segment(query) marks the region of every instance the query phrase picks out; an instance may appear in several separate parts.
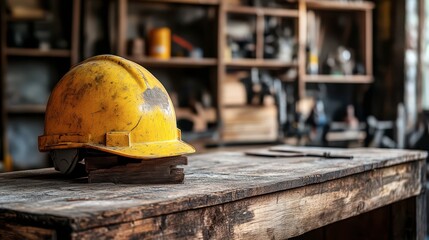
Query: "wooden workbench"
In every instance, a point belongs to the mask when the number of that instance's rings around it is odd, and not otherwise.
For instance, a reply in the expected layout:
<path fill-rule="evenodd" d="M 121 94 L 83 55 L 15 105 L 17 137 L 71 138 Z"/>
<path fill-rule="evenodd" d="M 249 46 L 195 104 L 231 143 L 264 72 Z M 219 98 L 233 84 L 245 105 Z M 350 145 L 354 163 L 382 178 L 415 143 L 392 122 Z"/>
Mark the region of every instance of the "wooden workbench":
<path fill-rule="evenodd" d="M 0 174 L 0 239 L 17 238 L 101 239 L 115 237 L 119 239 L 161 238 L 246 239 L 282 239 L 298 236 L 297 239 L 424 239 L 426 219 L 425 214 L 425 165 L 426 153 L 417 151 L 368 149 L 337 150 L 354 156 L 353 160 L 312 158 L 277 158 L 248 156 L 238 152 L 225 152 L 194 155 L 189 158 L 189 165 L 185 168 L 186 176 L 184 184 L 168 185 L 119 185 L 103 183 L 88 184 L 85 179 L 66 179 L 52 169 L 44 169 Z"/>

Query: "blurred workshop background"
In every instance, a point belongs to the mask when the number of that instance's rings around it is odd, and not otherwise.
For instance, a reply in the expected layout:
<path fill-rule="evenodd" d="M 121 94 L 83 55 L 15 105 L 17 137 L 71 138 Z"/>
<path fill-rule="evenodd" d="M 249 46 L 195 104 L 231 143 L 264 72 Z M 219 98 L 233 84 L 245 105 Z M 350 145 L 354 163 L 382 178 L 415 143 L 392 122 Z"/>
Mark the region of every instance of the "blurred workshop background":
<path fill-rule="evenodd" d="M 377 0 L 371 1 L 331 0 L 6 0 L 1 0 L 0 18 L 1 136 L 1 151 L 0 172 L 52 166 L 47 154 L 39 153 L 36 138 L 43 133 L 45 107 L 52 89 L 70 67 L 89 57 L 100 54 L 116 54 L 139 63 L 153 73 L 166 87 L 175 105 L 178 125 L 182 130 L 184 140 L 190 142 L 201 152 L 220 149 L 281 143 L 296 145 L 339 147 L 370 147 L 429 149 L 429 137 L 426 111 L 429 107 L 429 0 Z"/>

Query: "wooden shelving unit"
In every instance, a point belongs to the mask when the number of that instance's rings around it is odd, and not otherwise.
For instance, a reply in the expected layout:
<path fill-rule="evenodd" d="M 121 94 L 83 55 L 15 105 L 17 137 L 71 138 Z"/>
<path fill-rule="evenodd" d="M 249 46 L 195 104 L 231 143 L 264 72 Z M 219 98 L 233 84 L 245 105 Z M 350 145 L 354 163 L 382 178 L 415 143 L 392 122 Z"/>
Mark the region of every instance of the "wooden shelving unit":
<path fill-rule="evenodd" d="M 221 3 L 219 11 L 219 36 L 218 53 L 219 57 L 218 76 L 218 84 L 220 90 L 223 84 L 227 69 L 252 69 L 250 68 L 281 70 L 285 70 L 289 68 L 297 68 L 299 61 L 289 62 L 273 59 L 264 59 L 264 37 L 266 17 L 276 17 L 286 19 L 297 22 L 299 18 L 299 13 L 297 4 L 294 8 L 274 8 L 228 5 L 225 1 Z M 245 139 L 252 141 L 259 139 L 259 141 L 274 141 L 280 137 L 278 134 L 279 125 L 276 121 L 275 113 L 278 109 L 272 109 L 264 107 L 248 106 L 249 118 L 242 118 L 240 123 L 231 122 L 228 116 L 234 113 L 240 112 L 242 107 L 232 107 L 223 105 L 222 91 L 219 90 L 218 100 L 220 121 L 222 122 L 220 129 L 220 142 L 241 142 Z M 225 31 L 229 15 L 245 15 L 254 16 L 256 21 L 256 27 L 255 32 L 256 38 L 255 46 L 256 44 L 255 58 L 239 58 L 224 59 L 224 50 L 226 47 L 226 40 Z M 261 115 L 268 114 L 264 120 L 256 118 Z M 263 129 L 259 133 L 254 127 L 259 125 Z M 266 124 L 260 125 L 265 120 Z M 244 115 L 245 111 L 238 115 Z M 273 131 L 273 128 L 278 129 Z M 274 116 L 274 122 L 272 121 Z"/>
<path fill-rule="evenodd" d="M 31 24 L 38 21 L 47 20 L 44 18 L 17 18 L 9 16 L 6 10 L 6 1 L 0 2 L 0 40 L 1 46 L 0 50 L 1 80 L 1 91 L 0 95 L 2 100 L 1 141 L 1 159 L 6 171 L 13 169 L 13 161 L 14 157 L 9 151 L 9 146 L 11 141 L 6 134 L 9 123 L 13 123 L 17 119 L 22 119 L 28 117 L 32 121 L 39 120 L 43 122 L 43 116 L 47 105 L 34 103 L 16 104 L 7 104 L 6 93 L 7 84 L 6 77 L 10 64 L 16 64 L 16 61 L 36 62 L 43 61 L 48 61 L 56 64 L 56 59 L 60 60 L 61 69 L 66 70 L 78 62 L 79 58 L 79 36 L 81 0 L 71 0 L 66 3 L 62 0 L 57 0 L 64 4 L 70 4 L 71 18 L 66 20 L 70 24 L 70 28 L 66 29 L 71 33 L 65 35 L 70 36 L 69 42 L 70 47 L 67 49 L 50 49 L 44 50 L 36 48 L 27 48 L 11 47 L 7 45 L 6 29 L 8 24 L 22 22 L 26 24 Z M 59 76 L 53 78 L 59 80 L 65 72 L 58 71 Z M 32 79 L 32 81 L 37 81 L 37 79 Z M 44 129 L 40 129 L 41 134 Z M 31 123 L 34 127 L 34 122 L 30 122 Z M 49 58 L 42 60 L 40 58 Z M 35 140 L 38 137 L 34 136 Z"/>
<path fill-rule="evenodd" d="M 142 66 L 161 69 L 180 68 L 195 68 L 199 72 L 207 71 L 210 76 L 207 80 L 214 86 L 213 93 L 213 100 L 221 136 L 224 105 L 222 103 L 222 88 L 227 71 L 238 69 L 248 70 L 252 68 L 267 69 L 273 72 L 295 68 L 299 69 L 296 81 L 288 84 L 295 84 L 298 91 L 296 99 L 306 96 L 306 84 L 332 83 L 351 84 L 368 84 L 373 81 L 372 66 L 372 11 L 374 4 L 370 2 L 347 2 L 316 0 L 308 0 L 286 1 L 292 8 L 276 8 L 228 5 L 229 1 L 223 0 L 118 0 L 116 13 L 118 21 L 116 29 L 117 35 L 115 42 L 116 51 L 112 52 L 141 64 Z M 212 30 L 215 41 L 212 48 L 214 53 L 200 59 L 196 59 L 184 57 L 175 57 L 165 60 L 156 59 L 148 57 L 134 57 L 129 55 L 127 51 L 128 17 L 129 3 L 137 4 L 149 4 L 153 3 L 164 4 L 168 8 L 174 8 L 185 5 L 210 9 L 211 14 L 216 20 Z M 339 11 L 359 12 L 361 16 L 359 20 L 363 34 L 361 40 L 362 57 L 364 55 L 365 75 L 336 76 L 330 75 L 309 75 L 306 71 L 306 47 L 307 41 L 306 26 L 307 10 L 324 11 L 332 11 L 334 16 Z M 0 32 L 1 38 L 0 59 L 1 72 L 5 73 L 7 69 L 7 61 L 10 57 L 21 58 L 19 57 L 39 58 L 44 57 L 52 59 L 70 59 L 70 67 L 79 61 L 79 42 L 81 38 L 79 34 L 80 11 L 82 0 L 73 0 L 71 38 L 71 47 L 67 50 L 52 49 L 47 51 L 42 51 L 38 49 L 25 49 L 6 47 L 6 27 L 7 22 L 26 21 L 37 21 L 41 19 L 17 19 L 6 16 L 5 11 L 5 3 L 2 3 L 1 26 Z M 297 59 L 292 62 L 285 62 L 264 58 L 264 32 L 266 17 L 277 17 L 296 22 L 296 30 L 298 45 Z M 255 59 L 225 59 L 225 50 L 227 43 L 225 34 L 228 21 L 228 16 L 245 15 L 254 18 L 256 22 L 256 44 Z M 5 133 L 8 115 L 24 113 L 44 114 L 45 105 L 30 105 L 6 106 L 4 97 L 6 84 L 2 73 L 2 115 L 3 139 L 5 139 Z"/>
<path fill-rule="evenodd" d="M 269 69 L 284 68 L 298 67 L 298 64 L 294 62 L 283 62 L 278 60 L 264 59 L 232 59 L 230 60 L 225 62 L 226 67 L 231 68 L 265 68 Z"/>
<path fill-rule="evenodd" d="M 213 58 L 203 58 L 199 59 L 186 57 L 173 57 L 169 59 L 163 60 L 165 59 L 159 59 L 147 57 L 138 57 L 126 56 L 126 58 L 136 62 L 146 67 L 170 67 L 174 68 L 179 67 L 188 67 L 192 68 L 212 66 L 216 66 L 217 64 L 217 59 Z"/>
<path fill-rule="evenodd" d="M 8 106 L 6 110 L 9 114 L 15 113 L 13 114 L 20 114 L 39 113 L 45 113 L 46 107 L 46 105 L 42 104 L 20 104 L 22 105 L 18 105 Z"/>
<path fill-rule="evenodd" d="M 300 30 L 299 43 L 299 64 L 298 93 L 299 97 L 304 97 L 306 94 L 306 83 L 330 83 L 353 84 L 369 84 L 373 82 L 372 41 L 372 11 L 374 7 L 374 3 L 366 1 L 357 1 L 353 2 L 335 1 L 299 0 L 299 7 Z M 361 36 L 360 40 L 360 48 L 364 63 L 365 69 L 365 75 L 325 75 L 321 74 L 315 75 L 310 75 L 306 73 L 307 62 L 306 57 L 306 48 L 307 40 L 306 27 L 307 11 L 312 10 L 322 12 L 332 12 L 332 14 L 337 14 L 338 12 L 355 13 L 359 13 L 359 20 Z"/>
<path fill-rule="evenodd" d="M 256 15 L 273 16 L 281 17 L 298 18 L 299 14 L 298 10 L 293 9 L 289 9 L 267 8 L 253 7 L 247 6 L 226 6 L 225 10 L 227 13 L 242 14 Z"/>
<path fill-rule="evenodd" d="M 54 49 L 44 50 L 28 48 L 6 48 L 6 54 L 9 56 L 14 56 L 35 57 L 58 57 L 67 58 L 71 57 L 71 50 L 61 49 Z"/>
<path fill-rule="evenodd" d="M 38 21 L 46 19 L 44 18 L 28 17 L 24 18 L 22 17 L 18 18 L 9 16 L 6 16 L 5 19 L 6 22 L 15 22 L 32 21 Z"/>
<path fill-rule="evenodd" d="M 306 0 L 305 2 L 308 9 L 320 9 L 333 11 L 337 10 L 344 11 L 342 10 L 365 11 L 371 11 L 374 7 L 374 3 L 365 1 L 354 1 L 356 2 L 348 1 L 349 2 L 341 1 L 330 1 Z"/>
<path fill-rule="evenodd" d="M 202 5 L 218 5 L 221 0 L 135 0 L 133 1 L 138 1 L 146 3 L 166 3 L 183 4 Z"/>
<path fill-rule="evenodd" d="M 340 76 L 334 75 L 307 75 L 301 80 L 307 83 L 332 83 L 353 84 L 366 84 L 371 83 L 373 82 L 373 78 L 372 76 L 364 75 L 338 75 Z"/>

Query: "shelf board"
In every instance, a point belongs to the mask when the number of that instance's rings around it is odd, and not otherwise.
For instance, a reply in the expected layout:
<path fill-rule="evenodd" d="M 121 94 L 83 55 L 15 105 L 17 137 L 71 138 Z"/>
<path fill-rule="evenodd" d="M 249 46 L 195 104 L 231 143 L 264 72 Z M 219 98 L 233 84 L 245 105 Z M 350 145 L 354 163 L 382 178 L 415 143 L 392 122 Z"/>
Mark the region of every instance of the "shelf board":
<path fill-rule="evenodd" d="M 360 1 L 362 2 L 355 1 L 355 2 L 333 1 L 309 0 L 306 0 L 306 4 L 308 9 L 331 10 L 361 10 L 359 11 L 372 10 L 374 7 L 374 3 L 366 1 Z"/>
<path fill-rule="evenodd" d="M 32 113 L 45 113 L 46 105 L 42 104 L 22 104 L 18 105 L 15 105 L 7 106 L 7 108 L 6 108 L 8 113 L 17 113 L 21 114 Z"/>
<path fill-rule="evenodd" d="M 158 3 L 168 3 L 185 4 L 204 5 L 218 5 L 220 0 L 134 0 L 137 1 L 143 2 Z"/>
<path fill-rule="evenodd" d="M 343 83 L 348 84 L 346 83 L 365 84 L 372 83 L 373 81 L 373 77 L 368 75 L 351 75 L 345 76 L 347 75 L 340 76 L 342 75 L 307 75 L 302 79 L 307 83 Z"/>
<path fill-rule="evenodd" d="M 6 48 L 6 54 L 9 56 L 18 56 L 39 57 L 70 57 L 71 55 L 71 51 L 69 50 L 62 49 L 58 49 L 42 50 L 34 48 Z"/>
<path fill-rule="evenodd" d="M 217 64 L 217 59 L 213 58 L 205 58 L 197 59 L 199 58 L 179 57 L 173 57 L 169 59 L 159 59 L 147 57 L 138 57 L 128 56 L 126 58 L 136 62 L 140 64 L 144 67 L 189 67 L 193 68 L 195 67 L 216 66 Z"/>
<path fill-rule="evenodd" d="M 283 62 L 278 60 L 258 59 L 234 59 L 230 60 L 225 62 L 225 63 L 227 67 L 234 68 L 250 68 L 254 67 L 261 68 L 278 68 L 297 67 L 298 65 L 297 63 L 293 62 Z"/>
<path fill-rule="evenodd" d="M 5 18 L 7 22 L 17 22 L 34 21 L 42 21 L 46 20 L 46 19 L 45 15 L 44 17 L 20 17 L 6 16 Z"/>
<path fill-rule="evenodd" d="M 294 9 L 269 8 L 254 7 L 248 6 L 227 6 L 225 10 L 229 13 L 242 14 L 259 15 L 272 16 L 285 17 L 298 18 L 299 12 L 298 14 L 298 10 Z"/>

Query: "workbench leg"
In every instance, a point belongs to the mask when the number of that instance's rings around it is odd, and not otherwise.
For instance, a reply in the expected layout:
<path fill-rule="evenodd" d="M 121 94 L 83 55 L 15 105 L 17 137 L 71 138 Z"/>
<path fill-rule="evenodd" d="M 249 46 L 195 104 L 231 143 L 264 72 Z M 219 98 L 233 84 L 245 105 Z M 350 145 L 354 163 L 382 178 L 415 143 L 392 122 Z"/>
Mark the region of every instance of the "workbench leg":
<path fill-rule="evenodd" d="M 422 194 L 416 197 L 416 232 L 417 238 L 415 239 L 419 239 L 424 240 L 426 236 L 427 232 L 427 212 L 426 207 L 427 209 L 426 196 L 426 192 L 425 190 Z"/>
<path fill-rule="evenodd" d="M 389 239 L 411 239 L 424 240 L 426 236 L 427 232 L 427 206 L 426 175 L 426 159 L 420 162 L 419 171 L 421 186 L 421 191 L 419 195 L 391 204 L 391 225 L 390 223 L 391 229 Z"/>
<path fill-rule="evenodd" d="M 392 204 L 391 209 L 392 222 L 391 223 L 391 237 L 388 239 L 398 239 L 396 240 L 405 239 L 409 239 L 424 240 L 426 233 L 426 196 L 424 191 L 423 193 L 417 196 L 406 199 L 396 203 Z"/>
<path fill-rule="evenodd" d="M 418 239 L 425 240 L 427 233 L 427 216 L 428 218 L 427 209 L 427 194 L 428 194 L 426 186 L 427 186 L 427 159 L 425 159 L 425 160 L 421 162 L 421 166 L 420 170 L 421 178 L 422 190 L 421 194 L 415 197 L 415 206 L 416 212 L 415 216 L 416 220 L 416 239 Z"/>
<path fill-rule="evenodd" d="M 419 195 L 392 204 L 391 207 L 391 232 L 390 230 L 391 235 L 388 239 L 411 239 L 424 240 L 426 236 L 427 232 L 427 228 L 426 193 L 427 195 L 426 186 L 426 160 L 420 162 L 419 170 L 421 181 L 421 191 Z"/>

